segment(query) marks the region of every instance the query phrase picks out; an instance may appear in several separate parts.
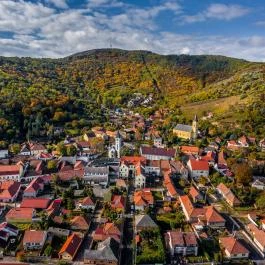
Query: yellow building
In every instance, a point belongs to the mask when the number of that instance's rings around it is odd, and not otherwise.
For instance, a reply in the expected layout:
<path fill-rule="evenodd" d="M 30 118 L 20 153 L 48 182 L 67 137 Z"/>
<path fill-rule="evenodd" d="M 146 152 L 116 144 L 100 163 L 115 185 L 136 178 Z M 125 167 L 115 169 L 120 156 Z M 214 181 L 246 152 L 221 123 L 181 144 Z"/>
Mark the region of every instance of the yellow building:
<path fill-rule="evenodd" d="M 191 126 L 190 125 L 178 124 L 176 126 L 173 130 L 173 134 L 174 134 L 180 138 L 185 139 L 192 140 L 190 139 L 195 139 L 197 138 L 198 130 L 198 119 L 196 114 L 195 116 Z"/>

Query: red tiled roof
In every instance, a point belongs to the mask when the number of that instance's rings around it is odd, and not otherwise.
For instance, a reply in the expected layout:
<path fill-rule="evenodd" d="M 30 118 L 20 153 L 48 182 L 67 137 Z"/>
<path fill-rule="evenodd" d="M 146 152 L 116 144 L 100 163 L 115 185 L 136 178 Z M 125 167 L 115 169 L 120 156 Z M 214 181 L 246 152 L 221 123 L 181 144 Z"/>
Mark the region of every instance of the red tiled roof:
<path fill-rule="evenodd" d="M 23 244 L 25 244 L 29 242 L 32 243 L 39 243 L 43 242 L 47 234 L 47 232 L 45 231 L 28 230 L 27 230 L 26 230 L 24 234 L 23 240 Z"/>
<path fill-rule="evenodd" d="M 125 207 L 125 200 L 123 196 L 121 195 L 115 195 L 112 197 L 111 206 L 112 208 L 119 209 L 124 209 Z"/>
<path fill-rule="evenodd" d="M 207 222 L 214 223 L 221 223 L 225 222 L 225 220 L 216 210 L 213 206 L 207 206 L 209 207 L 205 207 L 206 211 L 205 215 Z"/>
<path fill-rule="evenodd" d="M 188 160 L 190 161 L 191 169 L 194 170 L 198 170 L 207 171 L 209 170 L 209 166 L 207 161 L 201 160 Z"/>
<path fill-rule="evenodd" d="M 156 148 L 145 146 L 141 146 L 141 150 L 142 154 L 149 155 L 163 156 L 174 157 L 176 153 L 176 150 L 172 148 Z"/>
<path fill-rule="evenodd" d="M 25 219 L 32 220 L 32 218 L 34 213 L 34 209 L 32 208 L 11 208 L 7 214 L 6 213 L 6 217 L 7 221 L 11 219 Z"/>
<path fill-rule="evenodd" d="M 84 169 L 82 168 L 83 169 L 72 170 L 74 169 L 63 171 L 64 172 L 59 172 L 58 175 L 60 179 L 60 180 L 65 181 L 69 181 L 75 178 L 75 177 L 82 178 L 84 175 Z"/>
<path fill-rule="evenodd" d="M 95 205 L 91 198 L 88 196 L 89 197 L 85 197 L 81 202 L 82 205 L 88 206 L 92 205 L 91 206 Z"/>
<path fill-rule="evenodd" d="M 199 148 L 195 146 L 180 146 L 180 150 L 182 153 L 189 154 L 199 154 Z"/>
<path fill-rule="evenodd" d="M 71 222 L 71 227 L 72 227 L 79 230 L 88 230 L 90 224 L 90 220 L 89 222 L 85 217 L 81 216 L 75 216 L 72 220 L 71 218 L 70 224 Z"/>
<path fill-rule="evenodd" d="M 50 199 L 46 198 L 24 198 L 21 203 L 20 208 L 26 208 L 43 209 L 47 209 L 50 202 Z"/>
<path fill-rule="evenodd" d="M 219 238 L 220 243 L 229 253 L 233 255 L 244 254 L 248 254 L 249 252 L 249 250 L 244 247 L 240 241 L 233 237 L 223 237 Z"/>
<path fill-rule="evenodd" d="M 1 176 L 6 175 L 16 175 L 20 173 L 21 166 L 19 165 L 0 165 L 0 174 Z"/>
<path fill-rule="evenodd" d="M 78 250 L 81 244 L 83 239 L 78 236 L 78 235 L 74 233 L 75 234 L 70 235 L 65 242 L 61 249 L 59 253 L 61 255 L 65 252 L 69 254 L 73 259 L 77 253 Z"/>
<path fill-rule="evenodd" d="M 13 181 L 9 180 L 11 181 L 6 181 L 1 183 L 0 190 L 0 200 L 3 199 L 9 199 L 13 198 L 14 195 L 20 190 L 21 184 L 19 182 Z"/>

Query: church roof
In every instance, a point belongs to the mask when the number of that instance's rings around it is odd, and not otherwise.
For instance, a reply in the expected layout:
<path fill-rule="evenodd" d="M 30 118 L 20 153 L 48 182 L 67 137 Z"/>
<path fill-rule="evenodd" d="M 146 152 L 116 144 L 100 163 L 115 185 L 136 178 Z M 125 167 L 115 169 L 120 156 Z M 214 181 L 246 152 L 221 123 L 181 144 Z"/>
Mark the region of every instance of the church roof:
<path fill-rule="evenodd" d="M 175 128 L 175 130 L 183 131 L 188 132 L 192 132 L 192 126 L 188 125 L 181 124 L 177 124 Z"/>

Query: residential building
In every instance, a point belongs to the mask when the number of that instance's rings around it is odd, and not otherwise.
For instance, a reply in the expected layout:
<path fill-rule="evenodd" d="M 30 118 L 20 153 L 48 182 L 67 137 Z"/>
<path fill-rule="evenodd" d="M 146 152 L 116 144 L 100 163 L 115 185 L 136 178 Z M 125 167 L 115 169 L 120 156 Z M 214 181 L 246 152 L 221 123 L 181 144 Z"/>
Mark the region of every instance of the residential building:
<path fill-rule="evenodd" d="M 91 198 L 90 197 L 86 197 L 84 198 L 77 203 L 77 207 L 81 209 L 90 210 L 94 211 L 95 209 L 95 204 Z"/>
<path fill-rule="evenodd" d="M 143 211 L 148 207 L 152 207 L 154 203 L 154 198 L 150 189 L 141 189 L 143 190 L 135 191 L 134 194 L 134 202 L 135 210 L 142 211 Z"/>
<path fill-rule="evenodd" d="M 174 158 L 176 154 L 176 150 L 172 148 L 158 148 L 145 146 L 141 146 L 140 149 L 140 154 L 149 160 L 170 160 Z"/>
<path fill-rule="evenodd" d="M 144 168 L 143 164 L 140 162 L 139 161 L 135 168 L 135 172 L 134 185 L 135 188 L 144 188 L 146 183 L 145 169 Z"/>
<path fill-rule="evenodd" d="M 42 178 L 40 177 L 38 177 L 33 179 L 24 191 L 23 196 L 24 197 L 30 197 L 34 198 L 38 196 L 44 189 L 44 182 Z"/>
<path fill-rule="evenodd" d="M 74 216 L 70 221 L 70 225 L 72 230 L 87 231 L 89 229 L 90 225 L 91 222 L 86 218 L 82 216 Z"/>
<path fill-rule="evenodd" d="M 223 237 L 219 238 L 219 242 L 224 251 L 225 254 L 227 258 L 232 259 L 236 259 L 241 258 L 245 259 L 248 258 L 250 253 L 248 249 L 242 244 L 240 240 L 234 237 L 229 236 L 227 237 Z"/>
<path fill-rule="evenodd" d="M 241 204 L 241 203 L 237 197 L 234 194 L 231 190 L 231 189 L 227 187 L 224 183 L 220 183 L 217 187 L 217 190 L 220 195 L 224 198 L 229 205 L 233 207 L 238 206 Z"/>
<path fill-rule="evenodd" d="M 264 258 L 265 254 L 265 231 L 261 230 L 256 226 L 252 223 L 251 223 L 247 225 L 247 227 L 252 236 L 253 240 L 255 244 L 259 249 L 260 251 L 264 253 L 263 256 Z"/>
<path fill-rule="evenodd" d="M 111 204 L 111 208 L 115 209 L 116 211 L 120 213 L 125 211 L 126 205 L 126 201 L 124 196 L 122 195 L 113 195 L 112 197 Z"/>
<path fill-rule="evenodd" d="M 99 243 L 96 250 L 85 250 L 84 259 L 84 264 L 91 264 L 110 265 L 118 265 L 119 263 L 120 251 L 119 242 L 118 242 L 114 239 L 111 237 L 106 238 L 104 241 Z"/>
<path fill-rule="evenodd" d="M 0 181 L 2 181 L 11 180 L 20 182 L 21 178 L 23 174 L 23 166 L 20 164 L 16 164 L 18 165 L 0 165 Z"/>
<path fill-rule="evenodd" d="M 93 236 L 93 240 L 96 241 L 103 241 L 109 237 L 113 237 L 115 240 L 120 241 L 121 237 L 121 232 L 119 227 L 112 222 L 108 222 L 100 226 L 94 231 Z"/>
<path fill-rule="evenodd" d="M 166 244 L 166 245 L 170 252 L 171 256 L 178 255 L 186 256 L 190 255 L 193 256 L 197 256 L 198 254 L 198 248 L 199 246 L 194 232 L 189 232 L 173 231 L 169 231 L 165 234 Z"/>
<path fill-rule="evenodd" d="M 9 154 L 9 153 L 8 149 L 1 149 L 0 152 L 0 159 L 3 159 L 8 158 Z"/>
<path fill-rule="evenodd" d="M 179 151 L 181 154 L 188 155 L 199 155 L 200 151 L 199 147 L 195 146 L 190 146 L 184 145 L 179 147 Z"/>
<path fill-rule="evenodd" d="M 201 177 L 208 177 L 209 175 L 209 167 L 208 162 L 204 160 L 190 159 L 187 164 L 190 175 L 193 179 L 197 180 Z"/>
<path fill-rule="evenodd" d="M 5 217 L 7 222 L 10 223 L 32 223 L 33 220 L 36 215 L 36 213 L 35 209 L 31 208 L 11 208 Z"/>
<path fill-rule="evenodd" d="M 43 247 L 47 238 L 47 231 L 26 230 L 24 234 L 23 241 L 23 246 L 24 250 L 28 251 L 31 250 L 41 250 Z"/>
<path fill-rule="evenodd" d="M 119 169 L 119 177 L 124 179 L 133 178 L 135 177 L 136 169 L 137 165 L 140 163 L 144 166 L 146 163 L 146 158 L 142 156 L 122 156 L 121 159 Z"/>
<path fill-rule="evenodd" d="M 0 184 L 0 202 L 15 202 L 17 198 L 20 191 L 21 185 L 19 182 L 11 180 L 7 180 L 9 181 L 5 181 L 1 183 Z"/>
<path fill-rule="evenodd" d="M 74 259 L 82 243 L 83 239 L 79 234 L 73 233 L 73 234 L 69 236 L 63 245 L 60 251 L 59 250 L 59 255 L 60 259 L 71 261 Z"/>
<path fill-rule="evenodd" d="M 265 190 L 265 183 L 260 180 L 259 181 L 258 179 L 254 181 L 251 185 L 252 188 L 255 188 L 259 190 Z"/>
<path fill-rule="evenodd" d="M 50 199 L 48 198 L 23 198 L 23 199 L 20 205 L 20 208 L 31 208 L 39 210 L 42 210 L 47 209 L 50 203 Z"/>
<path fill-rule="evenodd" d="M 134 228 L 136 233 L 138 233 L 142 231 L 142 230 L 151 229 L 155 229 L 159 227 L 157 225 L 150 216 L 145 214 L 135 215 L 135 221 Z"/>
<path fill-rule="evenodd" d="M 203 197 L 201 193 L 193 186 L 192 186 L 189 191 L 189 194 L 193 201 L 195 203 L 199 201 L 202 201 L 203 199 Z"/>
<path fill-rule="evenodd" d="M 92 185 L 99 185 L 105 187 L 107 187 L 109 183 L 109 166 L 103 167 L 89 167 L 89 166 L 85 168 L 84 178 L 83 179 L 85 183 L 88 183 Z"/>

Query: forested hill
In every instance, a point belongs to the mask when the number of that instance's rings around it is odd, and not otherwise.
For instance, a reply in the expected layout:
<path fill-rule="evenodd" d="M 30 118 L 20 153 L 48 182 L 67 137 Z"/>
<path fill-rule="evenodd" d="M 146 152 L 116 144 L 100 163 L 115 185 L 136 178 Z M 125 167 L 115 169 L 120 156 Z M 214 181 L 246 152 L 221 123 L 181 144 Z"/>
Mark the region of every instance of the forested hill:
<path fill-rule="evenodd" d="M 141 109 L 141 105 L 137 110 L 149 114 L 156 109 L 165 107 L 173 110 L 178 106 L 187 106 L 191 104 L 235 96 L 247 98 L 249 103 L 258 102 L 257 96 L 264 94 L 264 74 L 265 66 L 261 63 L 253 63 L 242 60 L 220 56 L 200 55 L 202 56 L 172 55 L 163 56 L 146 51 L 127 51 L 116 49 L 100 49 L 78 53 L 62 59 L 40 59 L 9 57 L 0 57 L 0 139 L 24 139 L 27 133 L 31 135 L 47 134 L 57 126 L 63 126 L 75 132 L 82 129 L 105 121 L 100 105 L 108 108 L 125 107 L 135 94 L 139 92 L 144 96 L 152 95 L 153 99 L 152 105 Z"/>

